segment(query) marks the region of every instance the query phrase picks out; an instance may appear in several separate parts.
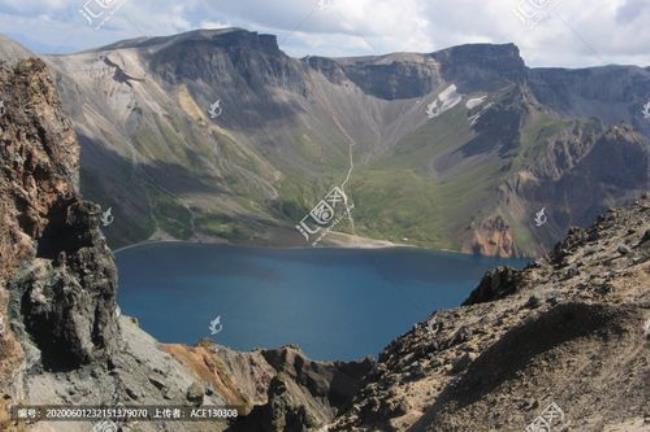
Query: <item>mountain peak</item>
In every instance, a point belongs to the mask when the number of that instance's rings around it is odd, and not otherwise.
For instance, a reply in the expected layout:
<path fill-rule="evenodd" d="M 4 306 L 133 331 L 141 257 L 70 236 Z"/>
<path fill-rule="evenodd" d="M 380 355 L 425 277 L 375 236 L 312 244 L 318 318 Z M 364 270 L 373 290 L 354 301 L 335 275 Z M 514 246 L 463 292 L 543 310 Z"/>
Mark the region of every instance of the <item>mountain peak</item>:
<path fill-rule="evenodd" d="M 472 43 L 468 44 L 464 44 L 451 47 L 433 53 L 439 55 L 447 53 L 448 55 L 457 56 L 465 56 L 472 55 L 480 57 L 501 56 L 509 56 L 521 59 L 520 58 L 520 51 L 517 45 L 513 43 L 496 44 L 492 43 Z"/>
<path fill-rule="evenodd" d="M 527 69 L 525 63 L 520 54 L 519 48 L 514 43 L 500 44 L 493 44 L 482 43 L 478 44 L 469 44 L 453 47 L 430 54 L 433 58 L 441 64 L 442 73 L 446 80 L 456 82 L 466 87 L 466 92 L 478 88 L 484 87 L 489 83 L 500 83 L 504 81 L 520 82 L 525 78 Z"/>
<path fill-rule="evenodd" d="M 251 46 L 256 45 L 273 50 L 279 50 L 276 35 L 262 34 L 236 27 L 216 29 L 200 29 L 169 36 L 142 37 L 120 41 L 109 45 L 104 46 L 92 51 L 102 51 L 122 49 L 144 49 L 156 51 L 180 44 L 204 42 L 212 42 L 220 46 L 243 43 Z"/>

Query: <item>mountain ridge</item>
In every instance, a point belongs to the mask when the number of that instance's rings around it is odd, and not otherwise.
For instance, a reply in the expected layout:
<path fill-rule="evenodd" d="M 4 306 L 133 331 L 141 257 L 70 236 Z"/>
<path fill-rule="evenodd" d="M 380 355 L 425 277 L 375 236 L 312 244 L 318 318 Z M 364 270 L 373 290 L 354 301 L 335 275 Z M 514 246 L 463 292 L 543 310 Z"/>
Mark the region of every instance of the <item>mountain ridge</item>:
<path fill-rule="evenodd" d="M 392 242 L 472 253 L 507 256 L 544 254 L 568 229 L 569 221 L 588 225 L 598 212 L 647 188 L 645 179 L 624 186 L 611 184 L 604 174 L 595 197 L 577 197 L 561 183 L 555 196 L 541 190 L 550 181 L 535 174 L 538 156 L 563 147 L 572 151 L 561 158 L 549 157 L 543 162 L 564 177 L 593 149 L 575 142 L 594 128 L 592 122 L 602 123 L 602 133 L 622 122 L 629 123 L 642 139 L 623 134 L 617 137 L 643 161 L 647 160 L 650 123 L 641 116 L 642 106 L 650 96 L 650 71 L 639 67 L 591 68 L 579 70 L 527 67 L 515 45 L 468 44 L 431 53 L 402 53 L 336 59 L 314 56 L 297 59 L 282 53 L 275 37 L 237 28 L 222 30 L 198 30 L 180 35 L 125 41 L 81 53 L 46 58 L 59 77 L 56 81 L 82 141 L 82 187 L 88 196 L 116 210 L 116 223 L 107 230 L 110 243 L 116 247 L 144 240 L 174 238 L 278 246 L 306 245 L 294 227 L 328 190 L 345 179 L 353 161 L 354 168 L 346 194 L 357 204 L 355 221 L 336 226 L 339 231 Z M 550 212 L 549 225 L 541 230 L 533 224 L 534 215 L 544 206 Z M 208 109 L 217 100 L 223 111 L 217 119 L 208 118 Z M 622 160 L 612 168 L 597 166 L 598 170 L 622 171 Z M 649 176 L 636 166 L 634 176 Z M 161 174 L 172 171 L 178 182 Z M 331 243 L 346 236 L 328 236 Z"/>

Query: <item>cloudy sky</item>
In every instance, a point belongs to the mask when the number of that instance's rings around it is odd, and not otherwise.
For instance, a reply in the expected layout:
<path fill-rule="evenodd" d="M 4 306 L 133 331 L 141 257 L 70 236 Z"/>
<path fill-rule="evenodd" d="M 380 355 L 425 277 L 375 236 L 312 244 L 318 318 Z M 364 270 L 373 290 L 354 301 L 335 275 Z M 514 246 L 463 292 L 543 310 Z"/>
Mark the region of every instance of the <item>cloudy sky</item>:
<path fill-rule="evenodd" d="M 299 57 L 306 55 L 343 56 L 380 54 L 397 51 L 429 52 L 455 45 L 474 42 L 517 43 L 528 65 L 577 67 L 616 63 L 650 66 L 650 0 L 0 0 L 0 32 L 39 52 L 62 53 L 82 50 L 133 37 L 173 34 L 198 28 L 215 28 L 235 26 L 278 35 L 281 48 L 291 55 Z"/>

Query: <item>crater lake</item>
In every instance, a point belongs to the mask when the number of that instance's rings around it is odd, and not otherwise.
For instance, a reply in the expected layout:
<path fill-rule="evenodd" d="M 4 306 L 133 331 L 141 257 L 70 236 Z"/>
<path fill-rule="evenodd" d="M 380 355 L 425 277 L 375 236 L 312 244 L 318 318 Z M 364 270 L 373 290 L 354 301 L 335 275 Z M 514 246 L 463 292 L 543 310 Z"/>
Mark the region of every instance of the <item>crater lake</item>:
<path fill-rule="evenodd" d="M 235 349 L 274 348 L 295 343 L 313 360 L 348 360 L 377 355 L 389 342 L 438 309 L 458 306 L 478 284 L 485 271 L 501 264 L 521 268 L 528 262 L 523 259 L 502 259 L 405 248 L 370 250 L 348 249 L 272 249 L 184 243 L 151 243 L 125 249 L 116 254 L 119 271 L 119 303 L 124 314 L 138 318 L 142 328 L 162 342 L 194 344 L 207 336 L 217 343 Z"/>

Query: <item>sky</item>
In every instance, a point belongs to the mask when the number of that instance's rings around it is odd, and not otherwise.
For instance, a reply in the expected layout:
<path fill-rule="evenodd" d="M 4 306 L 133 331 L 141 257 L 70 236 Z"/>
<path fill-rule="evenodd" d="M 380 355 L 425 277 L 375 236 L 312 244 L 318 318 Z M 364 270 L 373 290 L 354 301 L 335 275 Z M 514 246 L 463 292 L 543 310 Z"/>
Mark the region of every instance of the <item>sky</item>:
<path fill-rule="evenodd" d="M 39 53 L 63 53 L 79 51 L 134 37 L 170 35 L 199 28 L 240 27 L 249 30 L 277 35 L 281 49 L 295 57 L 317 55 L 334 57 L 383 54 L 396 51 L 430 52 L 465 43 L 516 43 L 528 66 L 584 67 L 611 64 L 650 66 L 650 0 L 0 0 L 0 32 Z"/>

